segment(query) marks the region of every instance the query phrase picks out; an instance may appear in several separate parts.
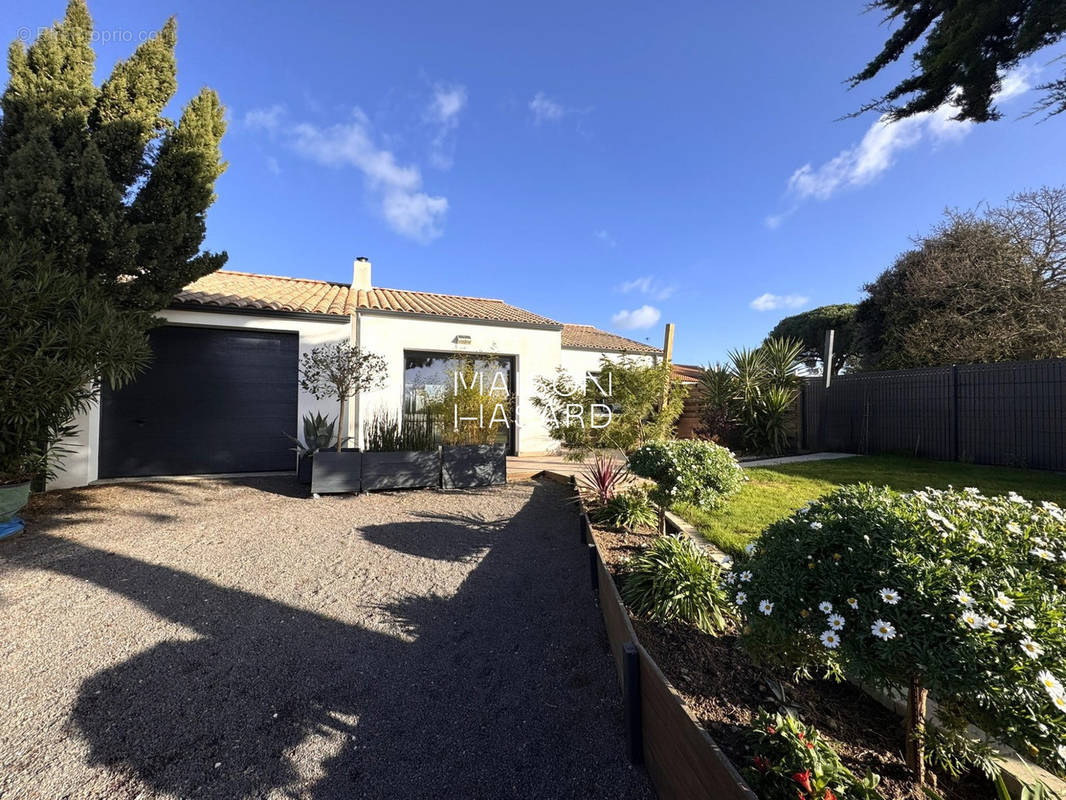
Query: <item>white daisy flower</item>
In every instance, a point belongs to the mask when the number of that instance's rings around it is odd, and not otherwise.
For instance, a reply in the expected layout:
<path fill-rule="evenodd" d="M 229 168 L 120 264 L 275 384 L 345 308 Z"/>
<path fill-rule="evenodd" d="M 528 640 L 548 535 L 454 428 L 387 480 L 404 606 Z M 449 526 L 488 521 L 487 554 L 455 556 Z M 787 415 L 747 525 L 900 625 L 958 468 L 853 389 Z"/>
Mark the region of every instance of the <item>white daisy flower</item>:
<path fill-rule="evenodd" d="M 753 576 L 751 571 L 746 570 L 739 574 L 739 579 L 743 582 L 750 582 Z"/>
<path fill-rule="evenodd" d="M 1055 560 L 1054 555 L 1049 551 L 1041 547 L 1030 549 L 1030 554 L 1047 561 L 1051 561 Z"/>
<path fill-rule="evenodd" d="M 1038 679 L 1042 687 L 1046 690 L 1048 694 L 1054 697 L 1063 695 L 1063 688 L 1061 683 L 1053 674 L 1046 670 L 1042 670 L 1038 675 Z"/>
<path fill-rule="evenodd" d="M 997 619 L 990 617 L 986 617 L 984 620 L 984 627 L 991 632 L 1000 632 L 1004 629 L 1004 625 Z"/>
<path fill-rule="evenodd" d="M 1010 533 L 1014 535 L 1021 535 L 1023 532 L 1021 528 L 1017 523 L 1013 522 L 1009 522 L 1006 526 L 1006 530 Z"/>
<path fill-rule="evenodd" d="M 1028 630 L 1035 630 L 1036 626 L 1035 620 L 1031 617 L 1023 617 L 1019 622 L 1020 625 Z"/>
<path fill-rule="evenodd" d="M 728 572 L 724 578 L 725 582 L 729 585 L 734 585 L 736 580 L 736 576 L 733 572 Z"/>
<path fill-rule="evenodd" d="M 858 602 L 857 598 L 851 597 L 846 600 L 847 604 L 854 610 L 858 610 Z"/>
<path fill-rule="evenodd" d="M 974 601 L 972 597 L 964 590 L 960 590 L 955 596 L 956 600 L 962 605 L 968 607 L 973 605 Z"/>
<path fill-rule="evenodd" d="M 834 649 L 838 647 L 840 643 L 840 638 L 834 631 L 829 630 L 821 633 L 820 640 L 824 646 L 830 649 Z"/>
<path fill-rule="evenodd" d="M 772 613 L 774 605 L 773 603 L 765 599 L 760 602 L 759 607 L 759 611 L 768 616 Z"/>
<path fill-rule="evenodd" d="M 742 605 L 746 602 L 747 598 L 747 594 L 744 592 L 738 592 L 735 597 L 735 601 L 737 605 Z"/>
<path fill-rule="evenodd" d="M 1014 600 L 1005 595 L 1003 592 L 999 592 L 994 599 L 994 602 L 1001 608 L 1005 610 L 1011 610 L 1015 604 Z"/>
<path fill-rule="evenodd" d="M 1066 696 L 1060 695 L 1055 695 L 1051 697 L 1053 705 L 1062 713 L 1066 713 Z"/>
<path fill-rule="evenodd" d="M 900 596 L 898 592 L 892 589 L 882 588 L 879 593 L 882 601 L 887 604 L 894 605 L 898 603 L 900 599 Z"/>
<path fill-rule="evenodd" d="M 874 621 L 871 627 L 871 631 L 874 636 L 885 641 L 895 638 L 896 634 L 896 630 L 890 622 L 880 619 Z"/>
<path fill-rule="evenodd" d="M 979 496 L 981 493 L 980 489 L 975 487 L 964 487 L 964 492 L 970 495 Z"/>
<path fill-rule="evenodd" d="M 750 556 L 754 554 L 757 546 L 753 543 L 748 543 L 744 549 L 746 554 Z"/>
<path fill-rule="evenodd" d="M 818 608 L 822 613 L 827 614 L 832 613 L 833 607 L 831 603 L 827 601 L 824 601 L 819 604 Z"/>
<path fill-rule="evenodd" d="M 841 630 L 845 626 L 845 621 L 844 617 L 838 614 L 832 614 L 826 619 L 831 629 L 837 631 Z"/>
<path fill-rule="evenodd" d="M 810 523 L 810 528 L 814 530 L 821 530 L 823 527 L 823 523 L 816 521 Z"/>
<path fill-rule="evenodd" d="M 1056 751 L 1058 756 L 1062 761 L 1066 761 L 1066 745 L 1061 745 L 1061 744 L 1057 746 Z"/>
<path fill-rule="evenodd" d="M 962 622 L 970 628 L 973 629 L 979 629 L 984 627 L 984 619 L 979 615 L 972 611 L 967 611 L 962 616 Z"/>
<path fill-rule="evenodd" d="M 1035 660 L 1036 659 L 1043 655 L 1043 648 L 1036 642 L 1031 639 L 1027 638 L 1022 640 L 1019 644 L 1023 652 L 1030 658 Z"/>

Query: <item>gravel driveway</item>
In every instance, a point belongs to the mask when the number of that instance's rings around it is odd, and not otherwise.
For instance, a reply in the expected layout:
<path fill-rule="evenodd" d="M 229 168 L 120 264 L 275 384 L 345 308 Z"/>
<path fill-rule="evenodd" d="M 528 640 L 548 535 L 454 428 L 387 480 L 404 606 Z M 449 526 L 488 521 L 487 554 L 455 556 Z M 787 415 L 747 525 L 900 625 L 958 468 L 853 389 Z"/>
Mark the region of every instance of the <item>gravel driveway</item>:
<path fill-rule="evenodd" d="M 7 798 L 538 798 L 651 797 L 644 774 L 625 762 L 618 688 L 597 609 L 588 589 L 587 561 L 561 487 L 530 482 L 456 494 L 428 491 L 308 499 L 286 478 L 111 485 L 58 493 L 34 500 L 26 533 L 0 543 L 0 797 Z"/>

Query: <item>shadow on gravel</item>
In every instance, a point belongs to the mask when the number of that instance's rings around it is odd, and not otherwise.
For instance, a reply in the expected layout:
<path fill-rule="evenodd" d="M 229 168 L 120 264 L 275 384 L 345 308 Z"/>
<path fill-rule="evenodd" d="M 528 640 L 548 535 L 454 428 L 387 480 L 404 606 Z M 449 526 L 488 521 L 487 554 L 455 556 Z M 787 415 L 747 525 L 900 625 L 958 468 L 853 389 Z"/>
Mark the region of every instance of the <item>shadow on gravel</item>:
<path fill-rule="evenodd" d="M 52 534 L 36 535 L 23 542 L 23 552 L 39 567 L 92 582 L 194 631 L 197 639 L 166 641 L 85 679 L 72 712 L 72 726 L 88 743 L 91 763 L 134 773 L 158 791 L 183 797 L 234 798 L 282 795 L 319 798 L 606 798 L 651 797 L 644 777 L 625 763 L 617 685 L 598 614 L 587 587 L 587 564 L 576 534 L 577 521 L 557 486 L 538 485 L 520 512 L 502 524 L 427 517 L 417 524 L 380 526 L 366 535 L 381 544 L 432 558 L 462 558 L 487 547 L 483 558 L 451 598 L 415 596 L 392 610 L 418 635 L 413 643 L 220 585 L 190 574 L 70 542 Z"/>

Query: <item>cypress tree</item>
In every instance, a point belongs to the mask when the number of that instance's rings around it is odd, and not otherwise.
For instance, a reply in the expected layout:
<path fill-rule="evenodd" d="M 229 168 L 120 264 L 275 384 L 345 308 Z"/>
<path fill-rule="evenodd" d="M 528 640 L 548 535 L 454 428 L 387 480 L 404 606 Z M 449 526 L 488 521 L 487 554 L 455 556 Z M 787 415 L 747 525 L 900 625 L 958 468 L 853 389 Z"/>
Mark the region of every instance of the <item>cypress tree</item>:
<path fill-rule="evenodd" d="M 99 88 L 94 84 L 93 24 L 85 0 L 69 0 L 64 17 L 28 46 L 13 41 L 8 54 L 9 82 L 0 98 L 0 280 L 5 289 L 0 316 L 0 354 L 20 362 L 0 364 L 0 484 L 32 469 L 39 477 L 58 441 L 69 432 L 70 415 L 96 397 L 102 379 L 116 386 L 133 377 L 149 360 L 147 331 L 159 322 L 154 316 L 188 283 L 223 266 L 227 254 L 202 251 L 206 213 L 214 199 L 214 183 L 225 168 L 218 146 L 225 131 L 224 110 L 215 91 L 204 88 L 186 104 L 176 123 L 162 114 L 176 92 L 176 24 L 173 18 L 115 67 Z M 27 330 L 39 333 L 40 346 L 29 346 Z M 58 358 L 64 366 L 63 381 L 54 378 Z M 42 294 L 55 290 L 55 302 L 42 302 Z"/>

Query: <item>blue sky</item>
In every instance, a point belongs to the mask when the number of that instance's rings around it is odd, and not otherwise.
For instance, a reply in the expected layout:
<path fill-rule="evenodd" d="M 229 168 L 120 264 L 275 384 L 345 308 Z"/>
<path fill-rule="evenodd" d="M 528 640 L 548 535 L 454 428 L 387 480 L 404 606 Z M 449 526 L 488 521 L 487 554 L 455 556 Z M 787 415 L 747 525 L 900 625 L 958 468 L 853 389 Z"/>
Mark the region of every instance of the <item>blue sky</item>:
<path fill-rule="evenodd" d="M 676 359 L 694 364 L 716 360 L 733 347 L 756 344 L 783 315 L 821 304 L 850 301 L 946 208 L 1001 202 L 1013 191 L 1066 182 L 1062 142 L 1066 116 L 1040 124 L 1017 118 L 1036 98 L 1025 89 L 1057 71 L 1043 55 L 1009 79 L 1001 123 L 964 127 L 939 115 L 886 128 L 872 115 L 836 122 L 904 73 L 901 65 L 877 84 L 849 92 L 842 83 L 878 49 L 888 30 L 856 0 L 803 3 L 499 3 L 212 2 L 173 0 L 89 0 L 99 33 L 98 78 L 173 12 L 178 18 L 179 105 L 205 84 L 218 90 L 231 118 L 222 149 L 229 164 L 210 215 L 207 247 L 229 251 L 229 269 L 349 281 L 354 256 L 371 257 L 376 286 L 497 297 L 561 321 L 590 323 L 659 345 L 664 322 L 677 323 Z M 10 40 L 62 16 L 63 0 L 49 0 L 0 10 L 1 29 Z"/>

